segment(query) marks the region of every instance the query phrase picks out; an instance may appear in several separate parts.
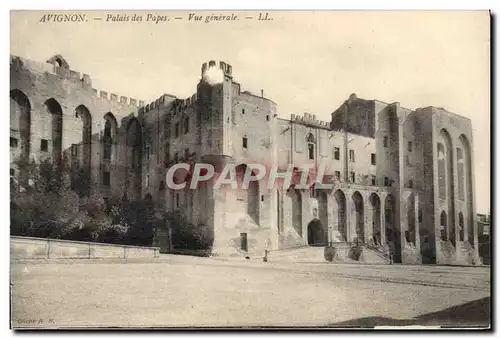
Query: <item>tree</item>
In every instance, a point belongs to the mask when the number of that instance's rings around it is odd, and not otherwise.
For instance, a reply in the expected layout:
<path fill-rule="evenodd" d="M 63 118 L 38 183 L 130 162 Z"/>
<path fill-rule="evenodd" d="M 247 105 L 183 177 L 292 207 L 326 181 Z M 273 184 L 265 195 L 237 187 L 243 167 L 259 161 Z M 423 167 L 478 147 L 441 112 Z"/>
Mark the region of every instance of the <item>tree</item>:
<path fill-rule="evenodd" d="M 55 165 L 47 160 L 43 160 L 39 165 L 33 161 L 20 160 L 15 163 L 21 172 L 19 180 L 13 179 L 11 185 L 11 234 L 39 237 L 45 237 L 78 240 L 96 240 L 101 228 L 110 227 L 111 221 L 102 211 L 102 197 L 80 198 L 76 192 L 71 189 L 70 173 L 67 160 Z"/>
<path fill-rule="evenodd" d="M 200 250 L 211 250 L 214 238 L 213 229 L 203 224 L 194 225 L 188 222 L 178 210 L 170 213 L 166 213 L 165 219 L 166 221 L 166 226 L 172 230 L 172 245 L 177 248 L 181 249 Z"/>

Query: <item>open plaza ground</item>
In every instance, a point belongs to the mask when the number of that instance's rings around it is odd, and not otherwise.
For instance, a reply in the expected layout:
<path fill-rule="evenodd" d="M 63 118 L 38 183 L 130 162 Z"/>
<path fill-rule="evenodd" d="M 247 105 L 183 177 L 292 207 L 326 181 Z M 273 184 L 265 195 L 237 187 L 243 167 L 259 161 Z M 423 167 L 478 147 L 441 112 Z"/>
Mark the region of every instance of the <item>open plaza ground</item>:
<path fill-rule="evenodd" d="M 126 262 L 122 260 L 39 260 L 13 261 L 11 265 L 12 328 L 153 327 L 284 327 L 311 326 L 334 327 L 395 325 L 490 326 L 490 268 L 484 267 L 415 266 L 391 265 L 354 265 L 323 263 L 295 263 L 271 260 L 266 263 L 258 260 L 203 258 L 169 255 L 163 255 L 158 259 Z"/>

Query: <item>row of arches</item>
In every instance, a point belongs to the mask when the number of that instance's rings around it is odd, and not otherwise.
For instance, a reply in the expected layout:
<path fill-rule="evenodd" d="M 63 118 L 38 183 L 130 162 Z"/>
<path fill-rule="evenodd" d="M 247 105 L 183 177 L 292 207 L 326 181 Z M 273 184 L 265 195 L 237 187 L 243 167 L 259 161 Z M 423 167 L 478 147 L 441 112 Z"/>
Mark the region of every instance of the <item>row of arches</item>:
<path fill-rule="evenodd" d="M 340 235 L 340 239 L 332 239 L 329 241 L 358 241 L 363 243 L 372 242 L 376 245 L 381 245 L 389 241 L 393 241 L 397 240 L 395 229 L 394 211 L 395 209 L 394 200 L 390 194 L 385 198 L 384 211 L 382 211 L 382 204 L 379 195 L 375 193 L 370 194 L 366 202 L 361 193 L 356 190 L 349 198 L 340 188 L 332 194 L 333 198 L 332 215 L 333 220 L 328 220 L 328 192 L 322 190 L 317 194 L 318 206 L 318 215 L 314 222 L 308 225 L 307 232 L 308 245 L 322 245 L 326 244 L 329 238 L 326 227 L 330 224 L 333 228 Z M 302 227 L 303 223 L 302 212 L 302 196 L 301 191 L 291 189 L 288 194 L 291 196 L 292 204 L 292 224 L 297 233 L 302 236 Z M 371 237 L 366 233 L 365 220 L 371 220 Z M 382 232 L 382 212 L 384 217 L 385 232 Z M 347 204 L 351 204 L 350 210 L 352 214 L 348 216 L 348 208 Z M 347 224 L 351 225 L 349 230 Z M 348 224 L 348 218 L 351 218 Z"/>
<path fill-rule="evenodd" d="M 17 89 L 10 90 L 10 112 L 11 138 L 20 139 L 20 149 L 17 155 L 23 160 L 28 161 L 32 160 L 32 154 L 36 154 L 40 151 L 49 153 L 54 164 L 60 164 L 63 159 L 63 135 L 64 131 L 63 122 L 64 113 L 61 104 L 54 98 L 47 99 L 41 108 L 34 108 L 26 94 Z M 74 111 L 75 123 L 73 130 L 68 133 L 81 133 L 81 137 L 75 139 L 79 142 L 71 144 L 71 149 L 67 150 L 70 155 L 72 166 L 77 166 L 87 172 L 89 183 L 91 173 L 93 145 L 92 140 L 93 134 L 92 128 L 93 124 L 91 112 L 85 105 L 78 105 Z M 131 118 L 128 123 L 125 132 L 125 143 L 127 147 L 127 153 L 126 157 L 127 171 L 126 183 L 132 182 L 131 187 L 140 194 L 142 183 L 141 173 L 142 153 L 142 128 L 137 118 Z M 104 122 L 104 130 L 100 138 L 101 156 L 101 161 L 106 162 L 116 158 L 118 154 L 118 137 L 119 131 L 117 118 L 109 111 L 103 118 Z M 41 132 L 42 141 L 39 149 L 33 144 L 32 135 L 32 122 L 37 123 L 37 130 Z M 32 111 L 40 111 L 44 115 L 39 119 L 33 119 Z M 114 180 L 112 174 L 110 180 Z"/>
<path fill-rule="evenodd" d="M 459 229 L 458 241 L 464 241 L 466 233 L 469 242 L 474 246 L 474 224 L 472 176 L 472 163 L 470 142 L 466 136 L 462 134 L 457 138 L 452 138 L 449 132 L 444 128 L 440 130 L 439 137 L 436 147 L 437 160 L 438 192 L 439 204 L 441 211 L 439 215 L 440 235 L 441 241 L 449 241 L 455 246 L 457 241 L 456 230 L 457 225 Z"/>

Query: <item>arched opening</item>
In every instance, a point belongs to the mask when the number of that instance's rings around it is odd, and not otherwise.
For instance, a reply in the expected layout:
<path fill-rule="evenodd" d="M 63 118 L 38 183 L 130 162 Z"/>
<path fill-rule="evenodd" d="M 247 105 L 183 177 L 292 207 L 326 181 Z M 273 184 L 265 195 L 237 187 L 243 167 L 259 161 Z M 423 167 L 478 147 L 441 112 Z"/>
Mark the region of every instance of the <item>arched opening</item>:
<path fill-rule="evenodd" d="M 316 142 L 314 137 L 312 133 L 309 133 L 306 139 L 308 147 L 308 159 L 311 160 L 315 159 L 315 146 Z"/>
<path fill-rule="evenodd" d="M 247 208 L 247 212 L 250 217 L 258 224 L 259 224 L 259 208 L 260 202 L 259 195 L 260 197 L 259 187 L 259 183 L 256 181 L 251 181 L 248 186 L 247 193 L 248 191 Z M 256 173 L 251 172 L 254 174 Z"/>
<path fill-rule="evenodd" d="M 290 191 L 291 196 L 292 200 L 292 223 L 293 227 L 297 233 L 301 236 L 302 236 L 302 196 L 300 191 L 293 188 L 291 188 Z"/>
<path fill-rule="evenodd" d="M 341 239 L 341 241 L 347 241 L 346 216 L 346 199 L 344 193 L 340 190 L 338 190 L 334 193 L 335 207 L 334 215 L 336 215 L 337 223 L 337 229 Z"/>
<path fill-rule="evenodd" d="M 28 97 L 22 92 L 16 89 L 10 91 L 10 137 L 16 139 L 15 145 L 17 149 L 18 140 L 20 140 L 20 150 L 11 150 L 11 154 L 17 157 L 24 161 L 29 161 L 30 153 L 31 125 L 31 106 Z"/>
<path fill-rule="evenodd" d="M 446 241 L 448 240 L 447 235 L 447 230 L 446 232 L 447 226 L 447 215 L 445 211 L 442 211 L 440 215 L 440 238 L 442 241 Z"/>
<path fill-rule="evenodd" d="M 250 181 L 246 187 L 244 184 L 244 179 L 246 172 L 248 168 L 246 164 L 241 164 L 235 167 L 237 184 L 238 188 L 234 193 L 236 195 L 236 199 L 234 209 L 232 208 L 233 212 L 240 212 L 245 213 L 253 219 L 255 223 L 259 224 L 259 207 L 260 203 L 259 194 L 259 183 L 255 181 Z M 256 171 L 254 169 L 251 173 L 251 175 L 256 175 Z"/>
<path fill-rule="evenodd" d="M 372 218 L 372 233 L 373 241 L 375 245 L 382 245 L 380 222 L 381 213 L 380 208 L 381 203 L 378 195 L 374 193 L 372 193 L 369 198 L 372 211 L 371 210 Z"/>
<path fill-rule="evenodd" d="M 116 119 L 112 113 L 107 113 L 104 117 L 105 125 L 102 139 L 103 155 L 103 160 L 111 160 L 113 155 L 115 140 L 117 132 L 118 126 Z"/>
<path fill-rule="evenodd" d="M 459 241 L 464 241 L 464 218 L 462 212 L 460 212 L 459 215 Z"/>
<path fill-rule="evenodd" d="M 414 245 L 416 244 L 416 226 L 415 205 L 415 198 L 413 194 L 411 194 L 408 198 L 407 204 L 406 209 L 407 207 L 407 217 L 408 229 L 407 234 L 405 234 L 406 241 Z"/>
<path fill-rule="evenodd" d="M 354 204 L 355 214 L 355 221 L 356 237 L 357 241 L 363 243 L 365 242 L 364 233 L 364 210 L 363 199 L 361 195 L 357 190 L 353 195 L 352 198 Z"/>
<path fill-rule="evenodd" d="M 459 138 L 460 143 L 464 152 L 463 156 L 464 160 L 464 176 L 463 180 L 465 188 L 464 197 L 465 197 L 464 202 L 466 207 L 465 214 L 464 226 L 468 234 L 468 240 L 474 248 L 475 239 L 475 232 L 474 227 L 475 223 L 474 221 L 473 204 L 472 173 L 472 166 L 471 149 L 469 141 L 467 137 L 462 134 Z"/>
<path fill-rule="evenodd" d="M 328 240 L 327 228 L 329 224 L 328 215 L 328 200 L 327 193 L 323 190 L 317 190 L 318 210 L 318 216 L 320 221 L 322 225 L 325 225 L 325 242 L 329 241 Z"/>
<path fill-rule="evenodd" d="M 126 135 L 126 150 L 127 154 L 126 159 L 127 159 L 126 168 L 127 173 L 126 186 L 130 193 L 138 199 L 141 195 L 142 189 L 142 129 L 140 124 L 136 118 L 132 118 L 128 123 Z"/>
<path fill-rule="evenodd" d="M 394 210 L 395 212 L 394 200 L 392 197 L 392 195 L 388 195 L 385 200 L 385 206 L 384 215 L 386 230 L 386 239 L 384 239 L 388 242 L 395 242 L 397 238 L 397 236 L 395 228 L 395 215 Z"/>
<path fill-rule="evenodd" d="M 77 164 L 73 164 L 73 167 L 78 166 L 78 177 L 72 176 L 72 187 L 76 190 L 79 195 L 89 196 L 91 192 L 91 171 L 92 131 L 92 120 L 90 112 L 84 105 L 80 105 L 75 110 L 75 116 L 80 120 L 82 135 L 80 145 L 81 152 L 79 152 L 80 156 Z"/>
<path fill-rule="evenodd" d="M 325 246 L 326 244 L 326 234 L 324 230 L 323 226 L 320 220 L 318 219 L 314 219 L 308 224 L 307 231 L 307 242 L 309 246 Z"/>
<path fill-rule="evenodd" d="M 54 164 L 60 164 L 62 159 L 62 144 L 63 122 L 63 118 L 62 109 L 59 103 L 55 99 L 51 98 L 45 102 L 45 107 L 50 119 L 51 123 L 51 135 L 50 139 L 52 140 L 52 156 Z"/>
<path fill-rule="evenodd" d="M 454 190 L 454 179 L 453 174 L 454 170 L 453 151 L 451 137 L 446 129 L 441 129 L 440 133 L 440 137 L 443 143 L 444 147 L 444 158 L 438 154 L 438 160 L 444 163 L 445 190 L 444 199 L 440 190 L 440 198 L 446 200 L 447 209 L 446 213 L 448 218 L 446 228 L 445 230 L 447 234 L 447 239 L 451 240 L 452 243 L 455 244 L 455 238 L 454 231 L 455 227 L 454 212 L 454 196 L 455 198 Z"/>

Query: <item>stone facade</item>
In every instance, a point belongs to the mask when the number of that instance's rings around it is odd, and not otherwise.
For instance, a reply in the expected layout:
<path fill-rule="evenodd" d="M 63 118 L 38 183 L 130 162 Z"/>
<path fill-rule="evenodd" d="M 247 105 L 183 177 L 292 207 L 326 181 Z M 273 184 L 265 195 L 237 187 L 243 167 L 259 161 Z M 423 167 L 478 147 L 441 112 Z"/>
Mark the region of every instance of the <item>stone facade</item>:
<path fill-rule="evenodd" d="M 220 255 L 262 255 L 264 251 L 311 245 L 329 245 L 340 248 L 356 243 L 368 251 L 390 253 L 394 261 L 406 263 L 479 264 L 472 159 L 472 129 L 470 120 L 438 108 L 428 107 L 413 111 L 394 103 L 360 99 L 353 94 L 331 114 L 331 121 L 320 121 L 312 114 L 292 115 L 290 120 L 277 117 L 277 104 L 264 96 L 243 91 L 233 77 L 231 64 L 211 61 L 202 65 L 201 79 L 193 96 L 182 100 L 167 94 L 148 104 L 132 99 L 92 89 L 90 76 L 73 71 L 61 56 L 55 56 L 43 64 L 11 55 L 11 160 L 19 157 L 70 161 L 88 169 L 91 191 L 107 198 L 126 195 L 137 199 L 149 194 L 160 210 L 181 210 L 192 223 L 213 226 L 215 238 L 213 252 Z M 268 169 L 286 170 L 293 167 L 300 175 L 306 166 L 324 169 L 325 180 L 333 184 L 333 188 L 321 189 L 310 180 L 311 188 L 283 187 L 277 184 L 268 189 L 267 180 L 252 184 L 246 189 L 215 188 L 211 185 L 202 185 L 196 190 L 175 190 L 167 187 L 165 178 L 169 167 L 180 162 L 213 164 L 219 175 L 229 163 L 240 173 L 250 164 L 262 164 Z M 221 78 L 215 81 L 206 75 L 215 68 Z"/>

